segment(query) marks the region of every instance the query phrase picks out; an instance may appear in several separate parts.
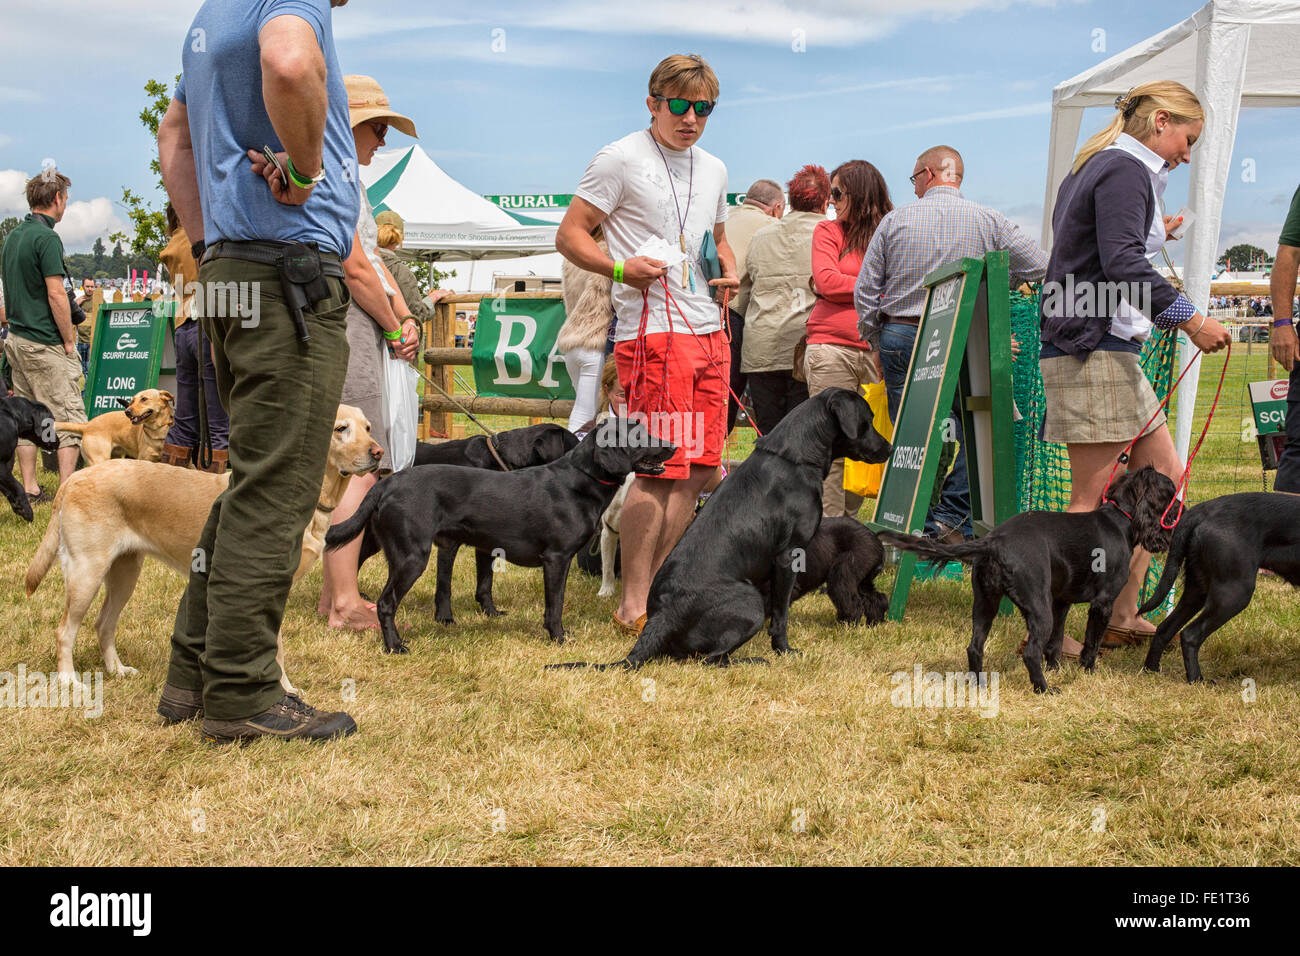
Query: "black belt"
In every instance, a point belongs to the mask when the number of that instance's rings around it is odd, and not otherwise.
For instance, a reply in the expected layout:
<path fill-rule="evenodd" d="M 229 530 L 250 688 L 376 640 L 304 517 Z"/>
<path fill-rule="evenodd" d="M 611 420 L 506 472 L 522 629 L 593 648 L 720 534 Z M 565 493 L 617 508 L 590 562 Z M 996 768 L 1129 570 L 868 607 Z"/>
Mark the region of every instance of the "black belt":
<path fill-rule="evenodd" d="M 881 313 L 881 317 L 883 320 L 882 325 L 893 322 L 914 326 L 919 326 L 920 316 L 898 316 Z"/>
<path fill-rule="evenodd" d="M 315 244 L 274 241 L 238 241 L 219 239 L 204 251 L 202 262 L 223 258 L 254 262 L 275 267 L 279 273 L 284 294 L 300 341 L 307 342 L 310 338 L 303 314 L 303 310 L 329 297 L 332 292 L 324 281 L 324 277 L 343 278 L 345 274 L 338 254 L 320 250 Z"/>

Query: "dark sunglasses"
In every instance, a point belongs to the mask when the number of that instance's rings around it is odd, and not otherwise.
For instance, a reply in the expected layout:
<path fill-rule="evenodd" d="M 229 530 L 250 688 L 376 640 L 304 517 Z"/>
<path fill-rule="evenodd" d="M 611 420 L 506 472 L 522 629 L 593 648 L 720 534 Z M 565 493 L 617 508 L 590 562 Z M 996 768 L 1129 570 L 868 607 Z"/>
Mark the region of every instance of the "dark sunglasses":
<path fill-rule="evenodd" d="M 657 94 L 654 99 L 667 102 L 670 113 L 677 116 L 684 115 L 692 105 L 697 116 L 706 117 L 711 113 L 716 106 L 716 102 L 704 101 L 692 101 L 682 98 L 668 98 Z"/>
<path fill-rule="evenodd" d="M 384 140 L 389 129 L 389 124 L 373 121 L 369 125 L 370 127 L 378 139 Z"/>
<path fill-rule="evenodd" d="M 839 201 L 845 195 L 839 187 L 832 187 L 830 191 L 830 195 L 833 200 Z"/>

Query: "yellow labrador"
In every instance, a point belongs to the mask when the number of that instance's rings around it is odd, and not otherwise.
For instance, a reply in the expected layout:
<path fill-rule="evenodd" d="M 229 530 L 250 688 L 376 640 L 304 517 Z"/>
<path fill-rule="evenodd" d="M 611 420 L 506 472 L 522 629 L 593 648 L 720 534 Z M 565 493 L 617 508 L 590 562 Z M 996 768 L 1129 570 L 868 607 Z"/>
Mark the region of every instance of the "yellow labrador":
<path fill-rule="evenodd" d="M 82 435 L 82 458 L 88 466 L 111 459 L 118 450 L 127 458 L 155 462 L 160 461 L 165 438 L 174 420 L 175 397 L 165 390 L 147 389 L 137 393 L 122 411 L 107 412 L 84 423 L 55 422 L 56 431 Z"/>
<path fill-rule="evenodd" d="M 137 673 L 122 663 L 115 650 L 114 634 L 118 620 L 135 587 L 145 556 L 154 556 L 182 575 L 189 575 L 193 554 L 212 505 L 231 479 L 229 472 L 219 475 L 151 462 L 115 459 L 75 473 L 59 488 L 47 530 L 26 574 L 26 594 L 32 596 L 58 554 L 65 579 L 66 608 L 57 633 L 57 666 L 61 681 L 75 680 L 72 652 L 79 627 L 102 583 L 106 596 L 95 624 L 106 671 L 115 677 Z M 304 534 L 302 554 L 295 581 L 308 571 L 320 555 L 332 512 L 342 498 L 351 476 L 374 471 L 384 452 L 371 438 L 369 421 L 358 408 L 339 405 L 318 506 Z M 285 692 L 295 692 L 284 671 L 282 634 L 278 656 Z"/>

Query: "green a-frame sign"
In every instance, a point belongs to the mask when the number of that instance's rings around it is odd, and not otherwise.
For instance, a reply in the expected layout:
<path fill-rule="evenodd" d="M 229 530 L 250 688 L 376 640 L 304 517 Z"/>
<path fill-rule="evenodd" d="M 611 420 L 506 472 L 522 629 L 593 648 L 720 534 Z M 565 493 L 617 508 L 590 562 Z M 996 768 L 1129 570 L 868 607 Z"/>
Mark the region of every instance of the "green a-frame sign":
<path fill-rule="evenodd" d="M 981 259 L 964 258 L 933 271 L 923 279 L 928 292 L 893 432 L 893 451 L 884 471 L 873 521 L 867 523 L 872 529 L 921 534 L 938 469 L 945 422 L 960 388 L 962 425 L 966 446 L 973 530 L 978 537 L 1017 512 L 1010 336 L 1009 253 L 994 250 Z M 891 620 L 902 619 L 917 560 L 913 554 L 902 554 L 888 611 Z"/>

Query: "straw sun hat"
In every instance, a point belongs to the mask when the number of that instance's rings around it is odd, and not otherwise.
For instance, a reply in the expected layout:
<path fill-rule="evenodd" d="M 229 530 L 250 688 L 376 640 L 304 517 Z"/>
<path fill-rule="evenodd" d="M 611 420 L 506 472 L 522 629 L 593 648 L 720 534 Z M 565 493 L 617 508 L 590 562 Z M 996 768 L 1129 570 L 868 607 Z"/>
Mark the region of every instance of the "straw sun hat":
<path fill-rule="evenodd" d="M 418 138 L 414 123 L 411 119 L 392 110 L 389 105 L 389 99 L 377 81 L 371 77 L 362 75 L 346 75 L 344 79 L 350 115 L 350 127 L 354 128 L 364 122 L 378 119 L 414 138 Z"/>

